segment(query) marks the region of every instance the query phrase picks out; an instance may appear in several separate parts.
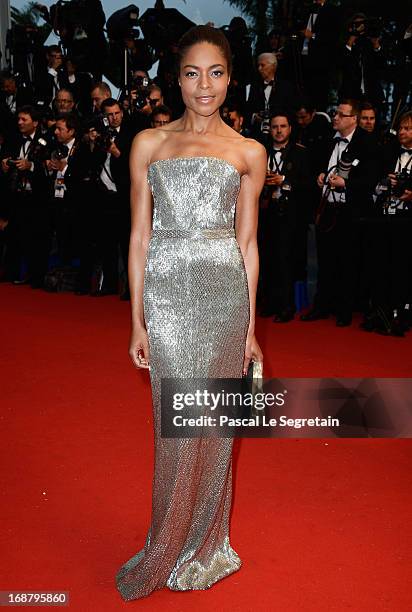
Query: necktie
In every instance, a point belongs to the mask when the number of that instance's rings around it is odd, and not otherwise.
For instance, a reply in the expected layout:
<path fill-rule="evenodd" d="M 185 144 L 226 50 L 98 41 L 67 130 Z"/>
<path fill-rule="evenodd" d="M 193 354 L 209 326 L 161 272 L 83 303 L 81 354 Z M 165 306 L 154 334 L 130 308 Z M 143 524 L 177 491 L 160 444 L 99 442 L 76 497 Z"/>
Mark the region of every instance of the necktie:
<path fill-rule="evenodd" d="M 339 137 L 334 137 L 335 145 L 341 143 L 341 142 L 346 143 L 348 143 L 349 142 L 347 138 Z"/>
<path fill-rule="evenodd" d="M 401 156 L 403 153 L 407 153 L 411 155 L 412 155 L 412 148 L 410 149 L 409 149 L 405 147 L 401 147 Z"/>
<path fill-rule="evenodd" d="M 272 81 L 264 81 L 264 86 L 265 88 L 271 86 L 273 86 L 274 82 L 274 80 L 270 80 Z"/>

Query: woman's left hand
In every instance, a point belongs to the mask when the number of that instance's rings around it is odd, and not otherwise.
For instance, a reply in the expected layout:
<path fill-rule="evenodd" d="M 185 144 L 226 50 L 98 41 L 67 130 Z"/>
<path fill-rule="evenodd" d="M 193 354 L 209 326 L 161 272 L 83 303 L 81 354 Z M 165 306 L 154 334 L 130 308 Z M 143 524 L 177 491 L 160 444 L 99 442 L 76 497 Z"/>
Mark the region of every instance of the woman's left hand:
<path fill-rule="evenodd" d="M 263 362 L 263 354 L 261 349 L 257 341 L 254 333 L 252 334 L 248 334 L 246 341 L 245 354 L 244 358 L 243 371 L 243 375 L 246 375 L 247 373 L 250 361 L 252 360 L 256 362 Z"/>

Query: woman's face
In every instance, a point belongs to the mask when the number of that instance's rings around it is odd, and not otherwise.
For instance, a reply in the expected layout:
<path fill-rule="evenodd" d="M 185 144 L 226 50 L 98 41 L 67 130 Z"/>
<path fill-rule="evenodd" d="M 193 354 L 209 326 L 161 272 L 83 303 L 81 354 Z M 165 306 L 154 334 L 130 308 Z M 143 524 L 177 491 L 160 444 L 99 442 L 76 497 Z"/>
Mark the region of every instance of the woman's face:
<path fill-rule="evenodd" d="M 179 82 L 181 86 L 182 97 L 186 107 L 203 116 L 208 116 L 214 113 L 223 103 L 226 97 L 229 77 L 226 59 L 219 47 L 206 42 L 196 44 L 189 48 L 183 57 L 180 67 Z"/>

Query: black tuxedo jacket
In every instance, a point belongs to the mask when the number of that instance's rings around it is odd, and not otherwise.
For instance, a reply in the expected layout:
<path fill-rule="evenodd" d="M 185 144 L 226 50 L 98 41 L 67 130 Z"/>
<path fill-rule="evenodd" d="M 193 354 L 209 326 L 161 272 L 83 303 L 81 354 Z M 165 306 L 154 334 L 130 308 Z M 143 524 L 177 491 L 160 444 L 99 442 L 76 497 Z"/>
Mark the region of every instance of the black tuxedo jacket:
<path fill-rule="evenodd" d="M 376 185 L 379 173 L 379 169 L 378 148 L 375 140 L 371 135 L 361 128 L 357 127 L 350 142 L 347 146 L 346 151 L 352 160 L 358 160 L 352 166 L 350 170 L 348 179 L 346 181 L 346 200 L 345 209 L 349 212 L 356 216 L 369 216 L 373 208 L 372 194 Z M 319 158 L 320 166 L 317 173 L 327 172 L 329 165 L 329 161 L 336 143 L 333 137 L 324 143 L 319 153 Z"/>
<path fill-rule="evenodd" d="M 276 109 L 290 110 L 295 107 L 297 100 L 297 94 L 293 85 L 288 81 L 284 80 L 280 80 L 275 77 L 275 79 L 269 98 L 269 102 L 268 104 L 270 112 Z M 256 113 L 264 110 L 266 106 L 265 95 L 265 88 L 262 78 L 258 82 L 254 82 L 251 86 L 247 103 L 247 109 L 248 119 L 249 121 L 253 113 Z"/>
<path fill-rule="evenodd" d="M 129 194 L 130 186 L 129 157 L 132 141 L 135 134 L 130 124 L 127 120 L 123 120 L 119 132 L 114 141 L 121 153 L 120 157 L 117 158 L 111 154 L 110 161 L 110 173 L 119 195 L 124 196 Z M 96 154 L 98 165 L 103 166 L 106 160 L 107 154 L 105 150 L 98 150 Z"/>
<path fill-rule="evenodd" d="M 36 80 L 34 88 L 36 101 L 43 101 L 46 107 L 51 103 L 55 96 L 55 86 L 54 77 L 48 72 L 46 67 L 39 75 Z M 62 80 L 63 76 L 61 71 L 58 71 L 58 75 L 57 79 L 58 83 L 58 89 L 61 89 L 63 86 L 63 82 Z"/>
<path fill-rule="evenodd" d="M 379 180 L 386 177 L 390 173 L 394 173 L 397 167 L 397 163 L 399 158 L 401 154 L 401 146 L 397 140 L 396 140 L 386 145 L 381 148 L 380 164 L 379 173 Z M 412 176 L 412 161 L 408 168 Z"/>
<path fill-rule="evenodd" d="M 352 50 L 349 50 L 345 44 L 341 47 L 338 60 L 342 71 L 342 83 L 339 92 L 340 98 L 349 98 L 360 99 L 362 95 L 361 89 L 362 73 L 363 73 L 365 92 L 366 99 L 376 105 L 380 105 L 384 100 L 384 95 L 381 80 L 383 72 L 386 62 L 386 58 L 382 49 L 375 51 L 370 40 L 366 39 L 353 44 Z"/>
<path fill-rule="evenodd" d="M 59 77 L 59 84 L 62 88 L 67 89 L 72 92 L 76 105 L 76 107 L 80 114 L 84 116 L 91 113 L 92 108 L 92 103 L 90 95 L 92 84 L 92 79 L 88 73 L 80 72 L 76 73 L 74 83 L 71 83 L 67 73 L 63 71 Z"/>
<path fill-rule="evenodd" d="M 308 55 L 309 60 L 312 67 L 320 71 L 326 66 L 331 64 L 336 56 L 337 42 L 339 38 L 342 21 L 341 12 L 339 8 L 326 2 L 323 6 L 319 7 L 319 11 L 314 25 L 311 31 L 316 35 L 309 40 Z M 304 28 L 306 28 L 311 11 L 310 7 L 301 17 L 301 22 Z"/>
<path fill-rule="evenodd" d="M 395 173 L 396 169 L 398 166 L 398 161 L 401 154 L 401 144 L 396 140 L 382 147 L 381 146 L 381 151 L 378 182 L 387 178 L 388 174 Z M 381 196 L 375 206 L 375 216 L 382 216 L 382 208 L 380 205 L 382 201 L 382 197 Z M 412 183 L 412 158 L 407 168 L 409 174 L 409 185 Z M 408 216 L 412 216 L 412 209 L 407 211 Z M 410 186 L 406 187 L 410 190 Z"/>
<path fill-rule="evenodd" d="M 45 168 L 44 161 L 46 159 L 47 145 L 40 144 L 39 139 L 43 138 L 39 128 L 34 135 L 33 139 L 28 148 L 27 159 L 35 165 L 33 171 L 25 171 L 32 187 L 33 195 L 40 196 L 47 191 L 48 180 L 48 176 Z M 26 141 L 20 133 L 12 137 L 5 144 L 4 153 L 1 158 L 11 157 L 13 159 L 18 159 L 20 154 L 21 148 Z M 10 177 L 10 170 L 8 174 Z"/>
<path fill-rule="evenodd" d="M 302 145 L 291 142 L 289 142 L 287 146 L 283 149 L 282 156 L 283 163 L 281 173 L 285 176 L 285 180 L 290 184 L 292 188 L 289 199 L 291 204 L 290 209 L 293 216 L 298 216 L 300 219 L 308 221 L 310 216 L 311 203 L 307 193 L 314 188 L 315 182 L 313 175 L 310 171 L 310 167 L 307 149 Z M 270 146 L 267 150 L 268 157 L 270 153 Z"/>
<path fill-rule="evenodd" d="M 17 127 L 16 118 L 16 114 L 12 113 L 8 106 L 6 101 L 7 97 L 2 93 L 0 95 L 0 128 L 2 132 L 6 137 L 9 140 L 17 137 L 19 133 Z M 28 88 L 22 88 L 17 90 L 15 98 L 16 106 L 16 113 L 21 106 L 32 104 L 33 100 L 32 90 Z"/>

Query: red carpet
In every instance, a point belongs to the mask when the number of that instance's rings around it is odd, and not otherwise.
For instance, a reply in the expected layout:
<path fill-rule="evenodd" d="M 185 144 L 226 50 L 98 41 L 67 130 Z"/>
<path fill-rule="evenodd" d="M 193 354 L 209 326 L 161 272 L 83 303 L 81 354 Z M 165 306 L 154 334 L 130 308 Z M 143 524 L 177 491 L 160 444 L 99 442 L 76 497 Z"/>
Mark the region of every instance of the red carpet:
<path fill-rule="evenodd" d="M 152 444 L 150 391 L 147 375 L 133 370 L 127 352 L 130 306 L 114 297 L 95 299 L 67 294 L 53 295 L 23 287 L 0 286 L 2 313 L 1 454 L 2 476 L 0 590 L 69 590 L 71 610 L 83 612 L 130 609 L 172 611 L 214 610 L 241 611 L 409 611 L 412 607 L 410 583 L 411 567 L 411 440 L 242 440 L 237 444 L 231 543 L 244 562 L 241 570 L 206 591 L 178 593 L 163 589 L 142 600 L 124 603 L 114 587 L 114 576 L 119 566 L 143 545 L 149 523 L 153 451 Z M 402 340 L 363 333 L 356 327 L 338 330 L 332 320 L 305 324 L 297 321 L 283 326 L 259 319 L 258 333 L 266 358 L 266 376 L 371 376 L 406 377 L 411 375 L 412 334 Z"/>

